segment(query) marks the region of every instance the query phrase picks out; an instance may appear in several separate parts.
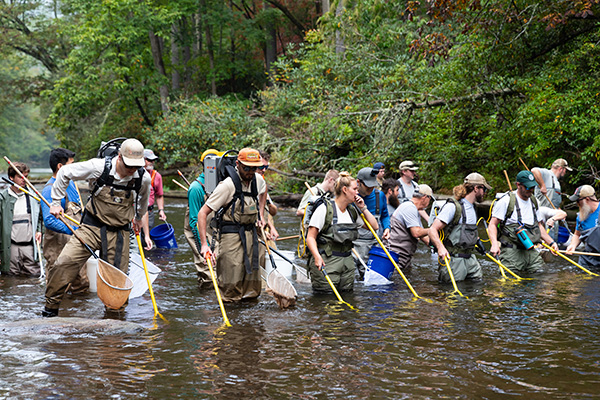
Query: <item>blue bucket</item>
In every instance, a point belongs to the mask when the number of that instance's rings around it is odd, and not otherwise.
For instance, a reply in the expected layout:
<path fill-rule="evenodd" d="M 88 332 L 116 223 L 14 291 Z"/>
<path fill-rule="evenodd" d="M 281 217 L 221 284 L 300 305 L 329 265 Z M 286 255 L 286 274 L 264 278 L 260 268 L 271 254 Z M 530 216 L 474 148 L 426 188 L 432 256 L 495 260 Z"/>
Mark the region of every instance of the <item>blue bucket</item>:
<path fill-rule="evenodd" d="M 172 225 L 168 223 L 164 223 L 153 228 L 150 232 L 150 238 L 154 241 L 157 248 L 172 249 L 178 247 L 175 238 L 174 233 L 174 229 Z"/>
<path fill-rule="evenodd" d="M 558 237 L 557 243 L 565 243 L 569 240 L 570 234 L 569 230 L 565 227 L 563 226 L 559 226 Z"/>
<path fill-rule="evenodd" d="M 370 269 L 376 272 L 384 277 L 389 280 L 391 277 L 395 268 L 383 249 L 379 247 L 373 246 L 369 252 L 369 259 L 367 264 Z M 398 260 L 398 255 L 392 251 L 388 251 L 396 263 Z"/>

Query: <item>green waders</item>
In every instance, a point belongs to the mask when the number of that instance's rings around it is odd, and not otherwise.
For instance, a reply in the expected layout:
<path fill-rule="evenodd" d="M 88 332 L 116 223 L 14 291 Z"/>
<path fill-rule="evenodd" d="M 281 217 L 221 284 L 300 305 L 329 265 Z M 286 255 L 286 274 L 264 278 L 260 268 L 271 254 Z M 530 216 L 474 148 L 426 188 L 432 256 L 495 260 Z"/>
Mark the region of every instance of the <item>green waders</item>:
<path fill-rule="evenodd" d="M 325 264 L 325 269 L 335 287 L 341 291 L 349 291 L 353 290 L 355 270 L 355 265 L 351 251 L 353 247 L 353 243 L 358 237 L 358 225 L 356 222 L 350 223 L 337 223 L 337 207 L 329 201 L 325 203 L 327 207 L 333 208 L 332 219 L 331 223 L 325 222 L 326 229 L 318 234 L 317 239 L 317 245 L 321 256 Z M 311 280 L 313 291 L 319 293 L 332 293 L 332 289 L 321 271 L 315 266 L 313 257 L 310 255 L 308 261 L 308 272 Z M 355 222 L 358 217 L 356 213 L 349 209 L 352 217 Z"/>
<path fill-rule="evenodd" d="M 482 269 L 476 257 L 472 252 L 479 238 L 476 224 L 471 224 L 459 223 L 462 216 L 462 221 L 466 221 L 466 215 L 465 208 L 458 201 L 451 199 L 454 203 L 456 208 L 455 214 L 461 216 L 457 219 L 455 217 L 452 222 L 446 226 L 445 233 L 444 245 L 450 254 L 450 265 L 455 281 L 461 281 L 467 279 L 478 279 L 482 278 Z M 440 282 L 452 282 L 445 264 L 438 267 L 439 277 Z"/>
<path fill-rule="evenodd" d="M 541 272 L 544 262 L 539 252 L 534 247 L 528 250 L 524 248 L 516 234 L 517 230 L 521 229 L 521 224 L 516 223 L 504 224 L 501 227 L 502 236 L 500 241 L 502 246 L 499 259 L 507 268 L 516 273 L 534 273 Z M 523 225 L 528 236 L 534 245 L 541 242 L 541 236 L 535 208 L 533 208 L 534 221 L 534 225 Z M 521 215 L 518 203 L 514 202 L 518 217 L 518 221 L 521 221 Z"/>

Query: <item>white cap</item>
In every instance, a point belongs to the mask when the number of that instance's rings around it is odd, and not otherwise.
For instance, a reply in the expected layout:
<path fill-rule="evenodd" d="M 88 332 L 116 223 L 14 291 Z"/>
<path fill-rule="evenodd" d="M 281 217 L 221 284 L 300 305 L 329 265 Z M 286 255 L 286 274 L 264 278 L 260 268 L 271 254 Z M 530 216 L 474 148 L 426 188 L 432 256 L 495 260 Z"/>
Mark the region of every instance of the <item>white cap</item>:
<path fill-rule="evenodd" d="M 123 159 L 123 161 L 127 166 L 134 167 L 141 167 L 145 166 L 144 155 L 144 147 L 141 142 L 136 139 L 126 139 L 122 144 L 119 151 Z"/>

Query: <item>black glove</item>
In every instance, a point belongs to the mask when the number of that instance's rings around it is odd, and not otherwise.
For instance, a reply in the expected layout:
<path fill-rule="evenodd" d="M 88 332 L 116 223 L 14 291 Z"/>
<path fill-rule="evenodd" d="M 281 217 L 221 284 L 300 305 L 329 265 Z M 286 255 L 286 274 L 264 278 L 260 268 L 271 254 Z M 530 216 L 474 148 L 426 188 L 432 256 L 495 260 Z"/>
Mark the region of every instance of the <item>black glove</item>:
<path fill-rule="evenodd" d="M 480 240 L 482 239 L 478 239 L 477 243 L 475 245 L 475 250 L 481 254 L 483 257 L 486 253 L 486 249 L 484 243 Z"/>

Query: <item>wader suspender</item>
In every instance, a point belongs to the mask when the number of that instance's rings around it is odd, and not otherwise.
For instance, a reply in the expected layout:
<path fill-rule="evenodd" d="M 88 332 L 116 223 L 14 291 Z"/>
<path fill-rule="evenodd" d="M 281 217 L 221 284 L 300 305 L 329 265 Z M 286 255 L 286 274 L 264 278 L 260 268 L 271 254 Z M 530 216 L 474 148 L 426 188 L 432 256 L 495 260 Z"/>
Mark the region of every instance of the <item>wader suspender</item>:
<path fill-rule="evenodd" d="M 86 207 L 82 214 L 81 222 L 87 224 L 100 228 L 101 238 L 100 258 L 107 260 L 108 247 L 106 231 L 117 232 L 117 239 L 115 251 L 114 265 L 119 266 L 121 262 L 124 240 L 121 232 L 129 229 L 129 223 L 123 226 L 116 227 L 107 225 L 102 222 L 96 217 L 97 211 L 94 201 L 94 196 L 103 186 L 107 186 L 111 187 L 111 195 L 114 189 L 128 191 L 126 197 L 129 198 L 132 190 L 136 192 L 136 196 L 134 201 L 134 205 L 137 215 L 139 193 L 145 171 L 143 167 L 137 168 L 138 177 L 132 180 L 126 185 L 119 185 L 114 183 L 114 176 L 109 175 L 112 167 L 112 157 L 106 157 L 105 162 L 104 169 L 101 175 L 96 181 L 93 189 L 90 193 L 89 202 L 91 202 L 93 214 L 88 212 Z"/>
<path fill-rule="evenodd" d="M 516 194 L 512 193 L 510 195 L 509 204 L 507 207 L 507 212 L 502 225 L 506 225 L 506 222 L 516 207 L 517 215 L 517 220 L 519 224 L 523 225 L 522 220 L 520 209 L 518 202 L 516 198 Z M 538 223 L 537 216 L 536 212 L 537 210 L 535 206 L 533 198 L 530 199 L 531 202 L 534 222 L 534 227 Z M 512 209 L 511 210 L 510 203 L 514 201 Z"/>
<path fill-rule="evenodd" d="M 244 196 L 249 195 L 255 200 L 257 209 L 259 209 L 258 194 L 256 179 L 254 176 L 250 184 L 251 192 L 243 192 L 242 187 L 241 180 L 236 170 L 231 166 L 226 166 L 226 169 L 234 184 L 235 188 L 235 193 L 231 202 L 220 210 L 218 214 L 221 219 L 220 224 L 220 235 L 223 233 L 238 233 L 241 241 L 244 254 L 244 262 L 246 273 L 251 274 L 253 271 L 258 270 L 259 262 L 259 255 L 258 236 L 255 223 L 249 224 L 241 224 L 235 220 L 235 203 L 239 200 L 241 204 L 241 212 L 244 213 Z M 251 263 L 247 254 L 247 245 L 245 231 L 252 231 L 253 251 Z M 231 215 L 233 222 L 223 222 L 222 217 L 229 208 L 231 209 Z M 258 219 L 260 219 L 260 210 L 258 213 Z"/>
<path fill-rule="evenodd" d="M 28 213 L 30 220 L 31 218 L 31 211 L 30 198 L 29 196 L 26 192 L 24 195 L 25 196 L 27 211 L 27 215 Z M 11 239 L 11 244 L 13 244 L 21 246 L 27 246 L 33 244 L 30 242 L 17 242 Z M 12 225 L 16 224 L 29 223 L 29 219 L 25 219 L 21 220 L 13 220 Z M 35 231 L 33 227 L 33 221 L 31 221 L 32 225 L 33 236 L 33 240 L 35 240 Z"/>
<path fill-rule="evenodd" d="M 380 199 L 379 192 L 376 188 L 374 191 L 375 192 L 376 200 L 376 211 L 375 215 L 378 216 L 380 216 Z"/>
<path fill-rule="evenodd" d="M 405 191 L 404 192 L 402 181 L 399 186 L 400 189 L 402 193 L 402 198 L 407 198 Z M 411 180 L 411 185 L 412 185 L 414 190 L 415 190 L 419 187 L 414 183 L 415 182 Z"/>
<path fill-rule="evenodd" d="M 316 239 L 318 244 L 328 244 L 322 237 L 320 242 L 319 239 L 321 234 L 330 229 L 338 223 L 337 207 L 334 201 L 325 200 L 325 204 L 326 208 L 332 207 L 332 218 L 331 222 L 327 226 L 327 216 L 329 212 L 327 209 L 325 221 L 323 227 L 319 232 Z M 346 257 L 351 255 L 351 251 L 345 252 L 340 252 L 332 250 L 331 251 L 332 256 Z M 352 211 L 353 209 L 349 207 L 348 211 L 354 224 L 358 218 L 358 214 L 354 215 Z M 326 249 L 319 249 L 319 254 L 326 254 Z M 331 244 L 328 245 L 331 246 Z"/>

